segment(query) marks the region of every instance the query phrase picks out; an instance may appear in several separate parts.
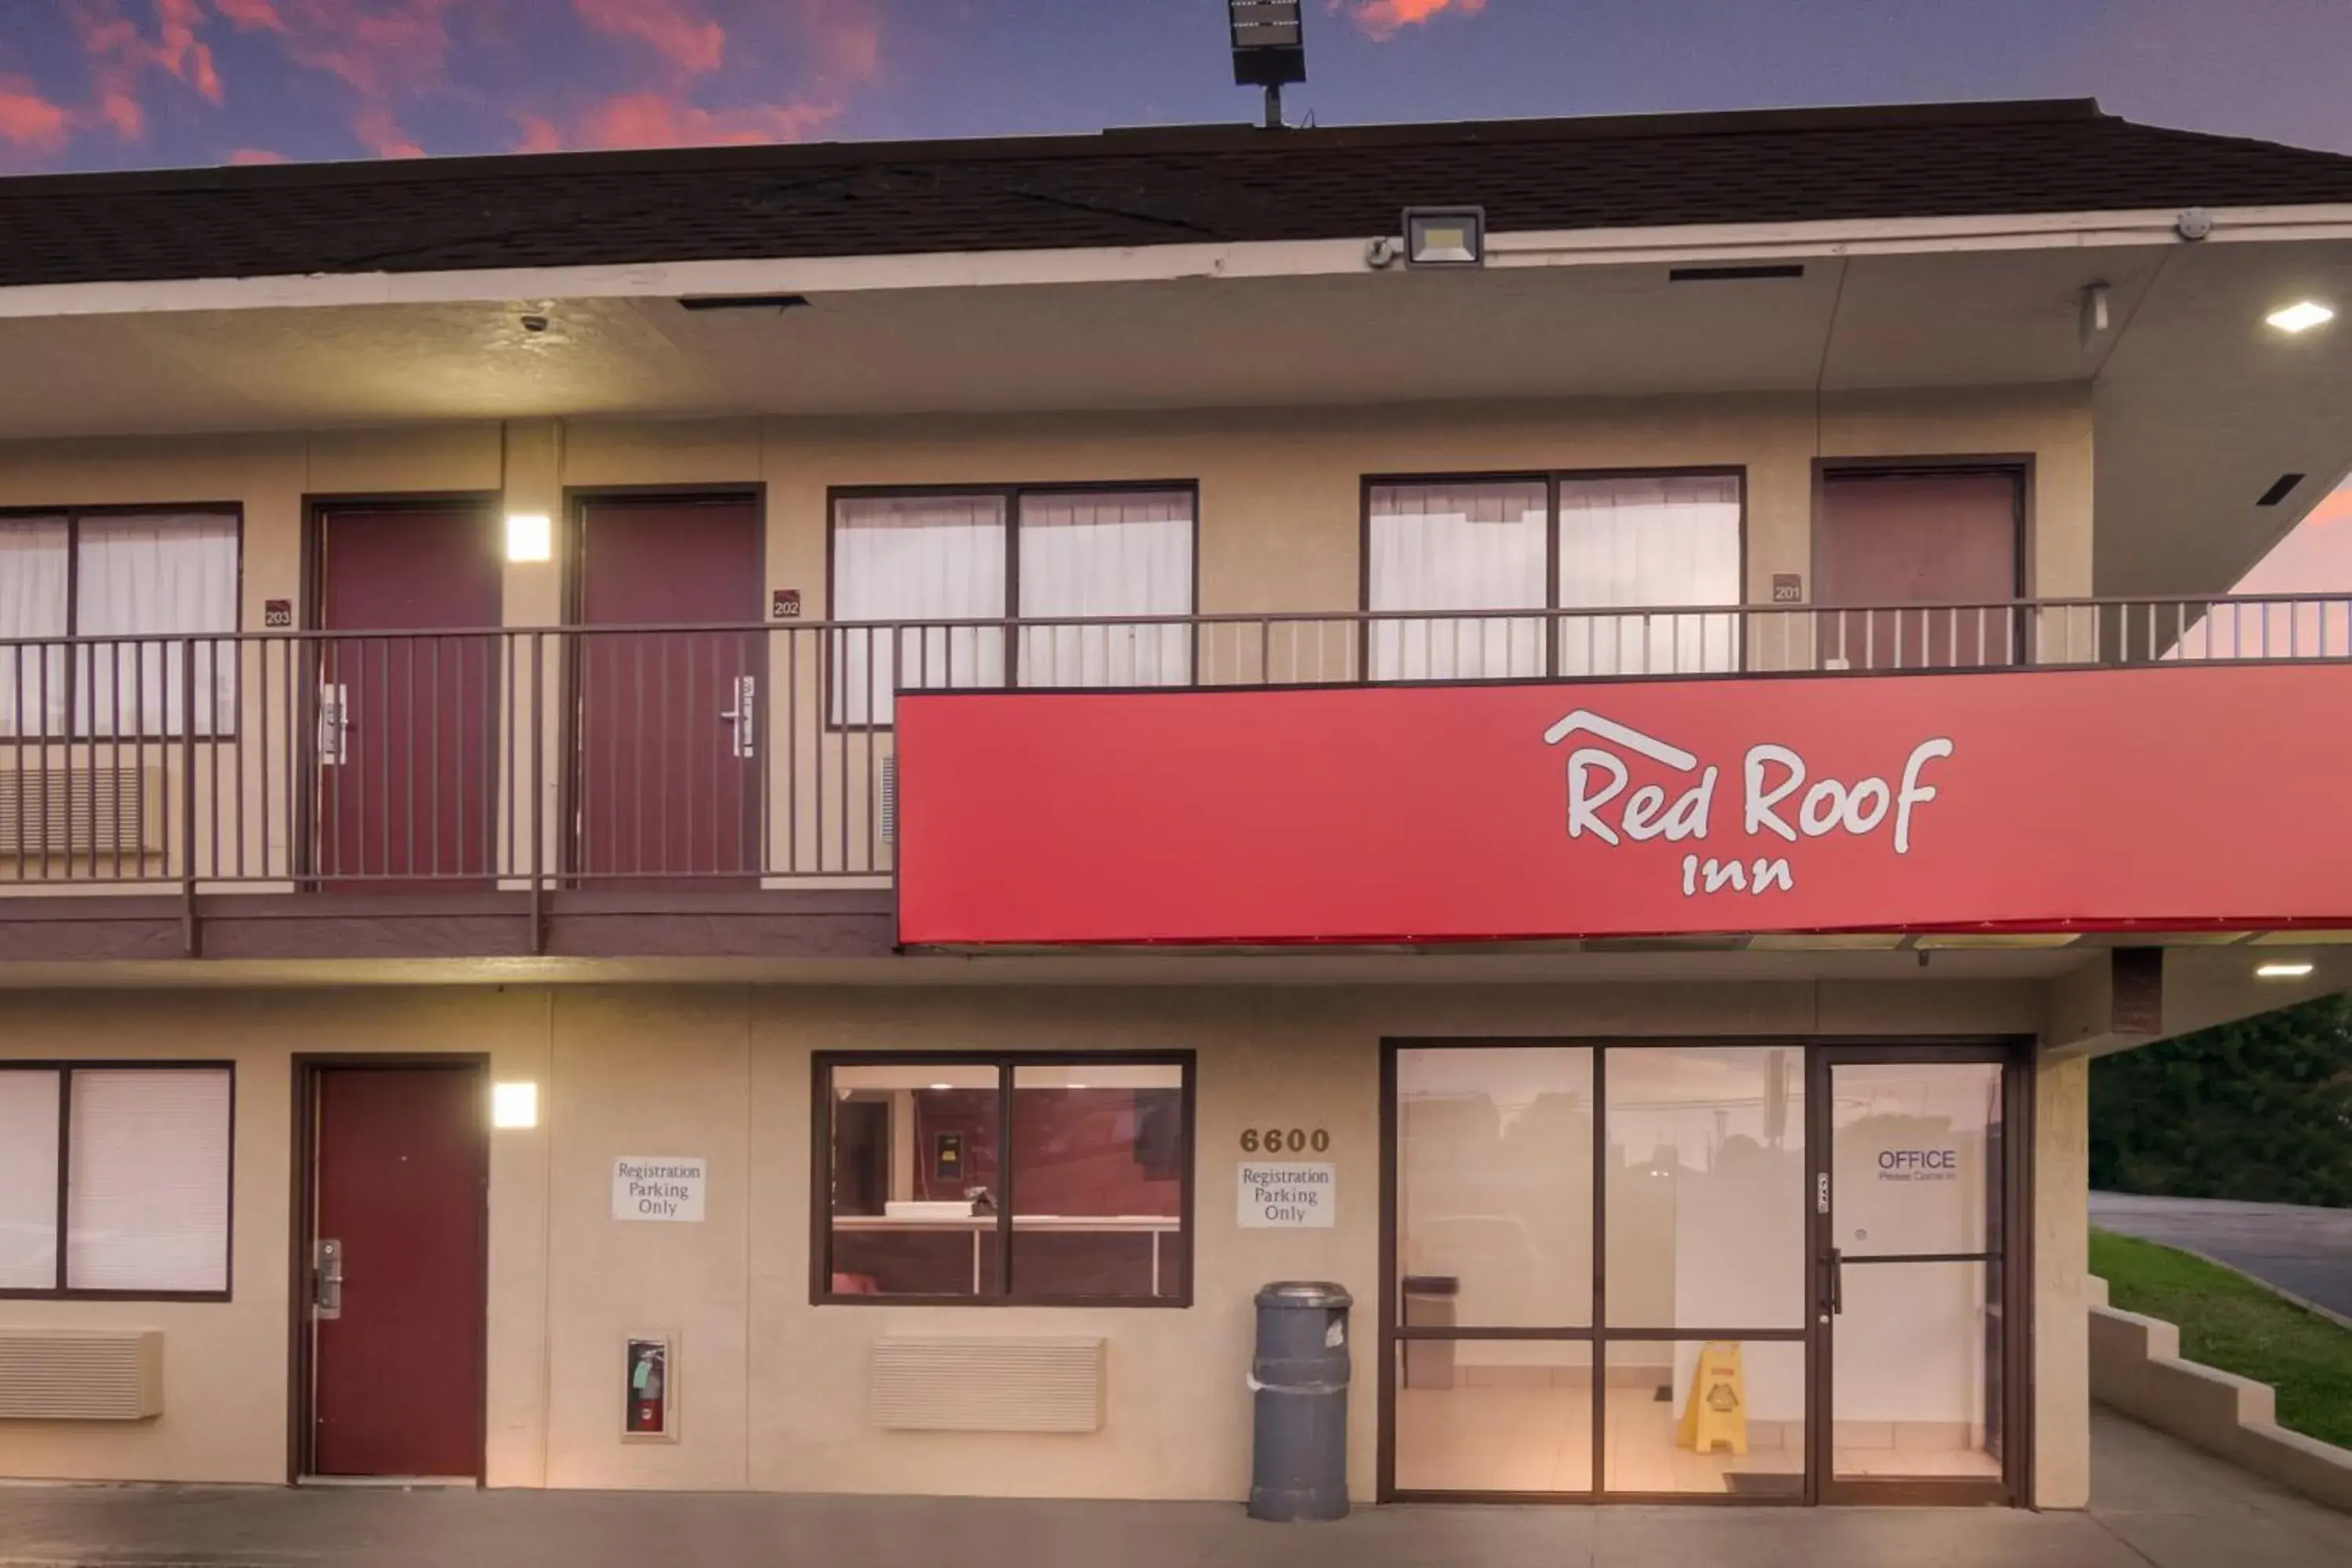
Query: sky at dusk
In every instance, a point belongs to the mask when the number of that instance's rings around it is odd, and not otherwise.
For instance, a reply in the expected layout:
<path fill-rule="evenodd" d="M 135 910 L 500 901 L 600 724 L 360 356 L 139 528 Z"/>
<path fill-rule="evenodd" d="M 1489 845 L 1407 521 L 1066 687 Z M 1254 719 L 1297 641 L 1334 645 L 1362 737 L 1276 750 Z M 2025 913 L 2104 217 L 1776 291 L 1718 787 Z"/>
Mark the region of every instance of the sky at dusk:
<path fill-rule="evenodd" d="M 695 143 L 1091 132 L 1108 125 L 1232 121 L 1255 115 L 1254 95 L 1232 85 L 1223 0 L 0 0 L 0 174 Z M 1290 117 L 1326 124 L 1981 98 L 2092 95 L 2133 119 L 2352 152 L 2352 0 L 1307 0 L 1309 80 L 1288 96 Z M 2342 493 L 2256 576 L 2304 544 L 2293 586 L 2352 589 L 2352 497 Z"/>

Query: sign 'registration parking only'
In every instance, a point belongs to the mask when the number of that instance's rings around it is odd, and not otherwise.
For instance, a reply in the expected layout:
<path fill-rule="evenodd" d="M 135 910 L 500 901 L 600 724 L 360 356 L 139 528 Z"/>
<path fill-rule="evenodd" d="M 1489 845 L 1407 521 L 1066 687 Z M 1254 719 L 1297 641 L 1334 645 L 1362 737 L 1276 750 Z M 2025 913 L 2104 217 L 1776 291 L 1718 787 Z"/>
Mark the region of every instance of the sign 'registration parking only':
<path fill-rule="evenodd" d="M 613 1163 L 612 1208 L 614 1220 L 700 1223 L 704 1217 L 707 1162 L 700 1157 L 617 1157 Z"/>
<path fill-rule="evenodd" d="M 1243 1162 L 1238 1170 L 1238 1224 L 1244 1228 L 1329 1228 L 1335 1224 L 1336 1191 L 1333 1164 L 1327 1163 L 1258 1163 Z"/>

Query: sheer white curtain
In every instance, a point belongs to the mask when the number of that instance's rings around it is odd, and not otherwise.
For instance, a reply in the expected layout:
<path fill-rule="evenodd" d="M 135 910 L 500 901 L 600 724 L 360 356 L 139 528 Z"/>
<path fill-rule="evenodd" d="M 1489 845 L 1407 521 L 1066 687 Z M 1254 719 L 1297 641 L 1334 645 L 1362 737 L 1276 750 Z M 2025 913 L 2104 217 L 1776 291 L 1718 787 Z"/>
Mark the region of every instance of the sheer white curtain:
<path fill-rule="evenodd" d="M 1539 481 L 1512 481 L 1375 486 L 1370 497 L 1369 607 L 1376 611 L 1474 611 L 1544 607 L 1548 522 L 1547 488 Z M 1531 677 L 1546 673 L 1541 618 L 1433 618 L 1373 622 L 1369 674 L 1375 680 L 1394 680 Z"/>
<path fill-rule="evenodd" d="M 1737 605 L 1742 599 L 1740 479 L 1735 475 L 1562 480 L 1559 489 L 1559 604 L 1562 608 Z M 1559 670 L 1563 675 L 1681 674 L 1737 669 L 1739 661 L 1738 616 L 1727 615 L 1562 616 L 1559 625 Z"/>
<path fill-rule="evenodd" d="M 56 1233 L 59 1074 L 54 1069 L 0 1068 L 0 1289 L 52 1289 L 56 1284 Z"/>
<path fill-rule="evenodd" d="M 226 642 L 170 640 L 184 637 L 226 637 L 236 629 L 238 520 L 224 513 L 158 513 L 83 516 L 77 528 L 74 630 L 77 638 L 123 637 L 154 640 L 83 647 L 76 684 L 77 730 L 93 735 L 212 735 L 226 731 L 233 720 L 236 649 Z M 183 671 L 189 657 L 194 658 L 194 714 L 185 714 Z"/>
<path fill-rule="evenodd" d="M 65 517 L 0 518 L 0 644 L 25 638 L 64 637 L 68 633 L 68 530 Z M 65 654 L 62 647 L 0 647 L 0 736 L 42 736 L 62 731 L 68 701 Z"/>
<path fill-rule="evenodd" d="M 67 1266 L 68 1288 L 144 1291 L 215 1291 L 227 1289 L 232 1080 L 228 1069 L 78 1069 L 70 1079 Z"/>
<path fill-rule="evenodd" d="M 930 622 L 1000 618 L 1006 613 L 1006 505 L 1002 496 L 942 495 L 845 499 L 835 504 L 831 617 L 837 621 Z M 892 721 L 896 688 L 994 687 L 1004 680 L 1005 637 L 1000 627 L 913 626 L 893 631 L 846 629 L 835 632 L 830 706 L 835 723 L 887 724 Z"/>
<path fill-rule="evenodd" d="M 1018 607 L 1023 619 L 1184 616 L 1193 612 L 1193 510 L 1191 493 L 1181 491 L 1024 494 L 1018 506 Z M 1183 624 L 1022 627 L 1018 679 L 1024 686 L 1077 687 L 1181 685 L 1192 676 L 1192 631 Z"/>

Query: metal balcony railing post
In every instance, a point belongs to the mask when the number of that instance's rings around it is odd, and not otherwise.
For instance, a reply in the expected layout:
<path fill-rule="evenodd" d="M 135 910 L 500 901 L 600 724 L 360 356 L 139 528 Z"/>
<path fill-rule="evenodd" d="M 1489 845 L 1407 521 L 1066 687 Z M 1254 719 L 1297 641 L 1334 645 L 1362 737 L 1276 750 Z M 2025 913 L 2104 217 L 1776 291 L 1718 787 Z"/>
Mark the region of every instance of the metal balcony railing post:
<path fill-rule="evenodd" d="M 189 637 L 181 646 L 182 655 L 180 719 L 182 760 L 181 764 L 180 822 L 184 948 L 190 958 L 200 956 L 201 945 L 196 910 L 195 832 L 195 764 L 194 641 Z"/>

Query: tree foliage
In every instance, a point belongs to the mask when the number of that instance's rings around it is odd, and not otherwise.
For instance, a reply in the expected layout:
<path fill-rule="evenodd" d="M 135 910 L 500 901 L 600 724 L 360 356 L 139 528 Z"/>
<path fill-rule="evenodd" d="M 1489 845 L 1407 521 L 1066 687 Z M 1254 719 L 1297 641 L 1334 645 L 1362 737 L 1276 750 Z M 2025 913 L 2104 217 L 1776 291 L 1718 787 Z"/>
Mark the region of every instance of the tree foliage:
<path fill-rule="evenodd" d="M 2091 1069 L 2090 1180 L 2095 1188 L 2141 1194 L 2352 1206 L 2352 998 L 2337 994 L 2099 1059 Z"/>

